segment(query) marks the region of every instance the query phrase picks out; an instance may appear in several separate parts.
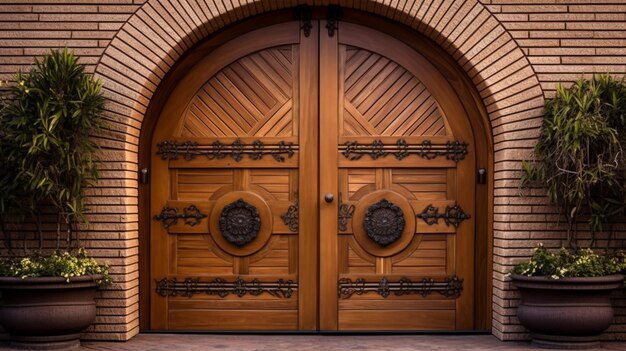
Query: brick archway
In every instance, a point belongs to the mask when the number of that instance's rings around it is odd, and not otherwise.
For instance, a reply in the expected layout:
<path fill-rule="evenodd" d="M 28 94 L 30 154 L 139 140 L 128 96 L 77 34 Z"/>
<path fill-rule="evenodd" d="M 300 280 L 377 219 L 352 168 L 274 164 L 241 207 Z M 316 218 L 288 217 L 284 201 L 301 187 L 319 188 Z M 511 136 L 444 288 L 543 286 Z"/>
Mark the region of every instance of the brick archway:
<path fill-rule="evenodd" d="M 499 246 L 500 241 L 516 238 L 508 222 L 507 208 L 508 198 L 517 197 L 514 183 L 516 164 L 533 144 L 543 103 L 543 93 L 532 68 L 522 50 L 511 36 L 483 4 L 475 0 L 462 2 L 439 0 L 393 2 L 393 5 L 384 4 L 382 0 L 360 2 L 356 9 L 386 17 L 413 28 L 435 42 L 457 61 L 473 83 L 486 107 L 493 137 L 494 159 L 494 221 L 493 225 L 494 251 L 494 301 L 508 297 L 504 276 L 509 260 L 506 245 Z M 150 100 L 167 73 L 187 50 L 212 33 L 244 18 L 279 9 L 274 1 L 259 1 L 233 8 L 226 8 L 221 1 L 201 1 L 181 0 L 174 4 L 157 0 L 149 0 L 127 21 L 107 47 L 96 68 L 96 74 L 105 80 L 111 132 L 108 138 L 115 141 L 103 153 L 112 174 L 122 174 L 138 171 L 138 148 L 140 131 Z M 133 206 L 134 212 L 125 214 L 118 232 L 128 247 L 127 267 L 136 266 L 138 261 L 137 242 L 138 206 Z M 123 329 L 114 331 L 128 339 L 138 332 L 137 302 L 125 295 L 124 309 L 129 318 Z M 506 333 L 515 329 L 516 325 L 509 325 L 508 310 L 504 307 L 493 311 L 493 333 L 505 340 Z M 126 181 L 119 195 L 122 204 L 137 204 L 138 181 Z M 132 274 L 127 274 L 127 280 L 120 289 L 136 297 L 138 281 Z M 352 2 L 338 1 L 341 6 L 352 7 Z M 119 292 L 106 292 L 113 298 L 119 298 Z M 284 7 L 294 6 L 301 2 L 294 1 Z"/>

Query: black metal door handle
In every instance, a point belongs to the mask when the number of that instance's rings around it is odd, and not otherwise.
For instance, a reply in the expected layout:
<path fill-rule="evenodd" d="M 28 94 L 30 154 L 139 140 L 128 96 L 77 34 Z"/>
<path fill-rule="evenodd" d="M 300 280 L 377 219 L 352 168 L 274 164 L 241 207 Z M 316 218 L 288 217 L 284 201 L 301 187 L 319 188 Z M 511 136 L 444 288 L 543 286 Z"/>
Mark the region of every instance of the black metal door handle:
<path fill-rule="evenodd" d="M 333 201 L 334 197 L 334 195 L 330 192 L 326 194 L 324 198 L 327 203 L 331 203 Z"/>

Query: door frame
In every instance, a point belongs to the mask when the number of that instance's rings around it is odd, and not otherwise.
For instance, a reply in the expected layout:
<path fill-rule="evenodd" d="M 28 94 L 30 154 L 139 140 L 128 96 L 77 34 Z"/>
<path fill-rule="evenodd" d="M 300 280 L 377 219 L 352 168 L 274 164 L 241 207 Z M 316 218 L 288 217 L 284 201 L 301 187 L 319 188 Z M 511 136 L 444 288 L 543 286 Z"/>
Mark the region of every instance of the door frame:
<path fill-rule="evenodd" d="M 426 58 L 451 81 L 457 95 L 467 113 L 475 137 L 476 161 L 476 169 L 485 168 L 488 182 L 476 186 L 475 259 L 474 330 L 490 330 L 492 309 L 491 304 L 492 297 L 493 207 L 493 140 L 490 124 L 485 106 L 473 83 L 453 58 L 434 42 L 408 27 L 388 19 L 372 15 L 358 10 L 345 9 L 343 18 L 339 23 L 339 31 L 342 21 L 367 26 L 392 36 L 403 42 L 417 51 Z M 141 128 L 139 139 L 138 170 L 146 168 L 150 171 L 151 148 L 153 133 L 162 108 L 173 90 L 186 72 L 203 58 L 207 54 L 223 44 L 245 33 L 268 26 L 294 20 L 292 8 L 252 17 L 220 30 L 201 41 L 181 56 L 167 73 L 150 100 Z M 150 178 L 148 173 L 148 183 L 142 184 L 140 178 L 138 185 L 139 243 L 139 308 L 140 330 L 150 330 L 150 285 L 151 281 L 150 262 L 150 222 L 152 218 L 150 211 Z M 325 8 L 313 8 L 313 19 L 325 20 Z"/>

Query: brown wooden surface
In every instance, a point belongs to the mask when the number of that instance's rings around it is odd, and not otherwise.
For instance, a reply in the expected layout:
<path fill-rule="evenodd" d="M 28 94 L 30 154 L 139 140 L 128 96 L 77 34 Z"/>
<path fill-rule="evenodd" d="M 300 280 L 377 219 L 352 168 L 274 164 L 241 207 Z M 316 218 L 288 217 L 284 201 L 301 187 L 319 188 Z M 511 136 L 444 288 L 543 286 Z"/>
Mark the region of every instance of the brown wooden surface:
<path fill-rule="evenodd" d="M 321 204 L 321 257 L 320 326 L 322 330 L 446 330 L 473 328 L 474 272 L 473 268 L 474 236 L 475 156 L 474 139 L 466 112 L 442 74 L 421 55 L 400 41 L 379 32 L 357 25 L 342 23 L 337 37 L 320 36 L 321 138 L 324 142 L 320 149 L 321 193 L 344 194 L 343 203 L 355 206 L 355 211 L 346 231 L 339 232 L 336 225 L 336 205 Z M 434 311 L 426 305 L 417 305 L 407 301 L 425 299 L 420 295 L 384 297 L 372 292 L 366 294 L 349 296 L 346 300 L 367 300 L 360 310 L 334 295 L 339 278 L 377 283 L 384 278 L 391 279 L 393 274 L 404 274 L 416 281 L 426 278 L 441 280 L 455 275 L 464 280 L 460 297 L 452 298 L 432 293 L 427 299 L 443 303 L 444 309 Z M 343 156 L 339 147 L 347 141 L 365 145 L 377 140 L 393 145 L 400 137 L 412 145 L 428 140 L 438 143 L 460 140 L 469 144 L 466 159 L 456 162 L 445 158 L 425 159 L 413 155 L 400 160 L 392 156 L 374 158 L 364 154 L 358 161 Z M 400 207 L 405 217 L 405 227 L 400 239 L 384 247 L 371 240 L 363 229 L 364 214 L 368 207 L 385 198 Z M 456 203 L 473 216 L 456 228 L 442 224 L 428 225 L 414 216 L 431 204 L 443 209 Z"/>
<path fill-rule="evenodd" d="M 223 141 L 228 144 L 239 138 L 248 144 L 256 139 L 269 143 L 287 139 L 298 147 L 295 157 L 280 163 L 267 156 L 262 161 L 222 159 L 213 161 L 200 156 L 193 160 L 160 160 L 153 145 L 152 182 L 170 185 L 166 187 L 152 187 L 151 202 L 152 217 L 166 204 L 180 209 L 192 202 L 209 215 L 218 199 L 234 191 L 250 192 L 267 200 L 272 234 L 253 252 L 238 255 L 220 248 L 206 217 L 197 228 L 178 224 L 165 231 L 157 220 L 151 223 L 152 288 L 151 329 L 238 330 L 441 330 L 474 328 L 474 241 L 476 149 L 468 114 L 452 88 L 432 64 L 411 47 L 387 35 L 356 25 L 341 23 L 339 34 L 329 38 L 322 20 L 318 46 L 318 24 L 315 20 L 312 35 L 306 39 L 292 22 L 248 33 L 222 46 L 190 69 L 165 105 L 154 134 L 153 144 L 163 140 Z M 410 238 L 403 234 L 403 247 L 392 254 L 378 252 L 355 239 L 352 220 L 345 232 L 337 233 L 337 198 L 342 192 L 344 203 L 360 206 L 359 200 L 374 191 L 390 191 L 407 200 L 402 210 L 416 222 Z M 275 300 L 264 295 L 252 300 L 231 296 L 211 300 L 216 304 L 203 304 L 201 298 L 161 297 L 154 294 L 154 280 L 163 277 L 229 277 L 261 280 L 281 275 L 295 277 L 300 289 L 288 300 Z M 457 300 L 437 296 L 389 299 L 370 294 L 344 300 L 337 297 L 337 280 L 342 277 L 378 279 L 389 275 L 442 278 L 455 274 L 464 279 L 464 290 Z M 400 161 L 392 157 L 374 160 L 366 156 L 356 162 L 345 159 L 337 149 L 344 141 L 353 140 L 366 144 L 378 139 L 395 142 L 400 136 L 409 142 L 463 140 L 469 144 L 469 154 L 459 164 L 441 157 L 429 161 L 413 155 Z M 456 229 L 441 224 L 429 226 L 414 216 L 430 203 L 442 209 L 457 202 L 473 216 Z M 300 232 L 291 233 L 279 216 L 294 202 L 296 191 L 299 198 Z M 325 203 L 324 194 L 333 193 L 336 201 Z M 214 318 L 225 318 L 225 323 L 212 323 Z"/>
<path fill-rule="evenodd" d="M 298 25 L 294 23 L 286 23 L 251 32 L 218 48 L 192 68 L 173 92 L 163 108 L 153 138 L 153 184 L 164 184 L 152 187 L 151 208 L 155 216 L 165 204 L 181 212 L 184 206 L 195 205 L 206 215 L 197 225 L 189 226 L 182 220 L 166 229 L 156 219 L 151 223 L 152 291 L 151 327 L 155 329 L 228 330 L 296 330 L 300 328 L 315 329 L 315 311 L 298 311 L 299 304 L 314 304 L 316 296 L 310 293 L 298 294 L 299 288 L 289 297 L 275 297 L 265 293 L 257 296 L 232 294 L 222 297 L 197 292 L 192 298 L 180 295 L 164 297 L 156 294 L 156 281 L 165 277 L 182 281 L 188 278 L 198 278 L 207 282 L 219 278 L 232 282 L 240 277 L 249 284 L 256 279 L 262 283 L 280 280 L 299 282 L 300 272 L 306 277 L 304 289 L 316 291 L 310 277 L 316 275 L 314 257 L 305 255 L 303 264 L 299 264 L 299 240 L 316 243 L 315 228 L 295 233 L 290 231 L 280 216 L 295 202 L 299 187 L 300 120 L 311 120 L 311 102 L 300 102 L 301 49 L 311 51 L 311 43 L 300 44 Z M 283 142 L 293 143 L 295 155 L 281 162 L 266 154 L 258 161 L 244 154 L 242 160 L 229 156 L 211 159 L 200 154 L 191 161 L 182 156 L 165 160 L 156 154 L 158 143 L 166 140 L 195 142 L 202 146 L 209 146 L 218 141 L 227 146 L 239 140 L 248 145 L 257 140 L 267 145 Z M 233 245 L 222 236 L 218 223 L 223 208 L 241 198 L 256 207 L 261 219 L 260 229 L 255 239 L 242 246 Z M 308 200 L 299 206 L 307 212 L 311 205 Z M 212 301 L 210 305 L 199 304 L 206 299 Z M 309 133 L 305 140 L 313 139 Z M 305 64 L 317 65 L 315 61 Z"/>

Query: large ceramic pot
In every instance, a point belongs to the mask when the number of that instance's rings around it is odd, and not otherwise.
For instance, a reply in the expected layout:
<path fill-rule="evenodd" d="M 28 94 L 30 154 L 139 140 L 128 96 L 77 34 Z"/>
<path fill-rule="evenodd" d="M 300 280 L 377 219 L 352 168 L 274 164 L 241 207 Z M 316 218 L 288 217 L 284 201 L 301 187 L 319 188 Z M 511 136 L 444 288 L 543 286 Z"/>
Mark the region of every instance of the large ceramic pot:
<path fill-rule="evenodd" d="M 60 277 L 15 278 L 11 277 L 0 277 L 0 290 L 2 294 L 0 308 L 0 323 L 10 335 L 12 346 L 31 349 L 67 349 L 80 346 L 80 332 L 92 323 L 96 315 L 95 295 L 97 288 L 96 280 L 102 276 L 82 276 L 70 278 L 70 283 Z"/>
<path fill-rule="evenodd" d="M 538 346 L 553 348 L 584 348 L 597 347 L 599 343 L 599 335 L 612 324 L 614 313 L 610 298 L 611 292 L 622 285 L 624 277 L 620 275 L 613 275 L 601 277 L 552 279 L 547 277 L 531 277 L 512 274 L 513 283 L 519 290 L 521 294 L 521 299 L 518 309 L 518 317 L 523 326 L 530 330 L 533 343 Z"/>

